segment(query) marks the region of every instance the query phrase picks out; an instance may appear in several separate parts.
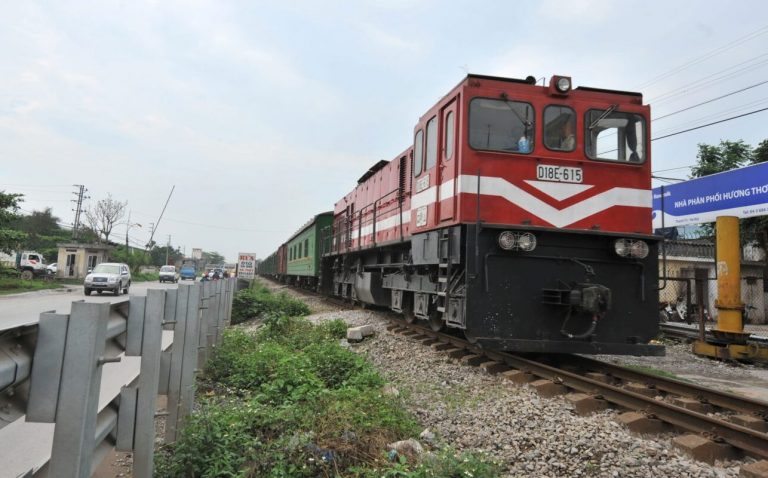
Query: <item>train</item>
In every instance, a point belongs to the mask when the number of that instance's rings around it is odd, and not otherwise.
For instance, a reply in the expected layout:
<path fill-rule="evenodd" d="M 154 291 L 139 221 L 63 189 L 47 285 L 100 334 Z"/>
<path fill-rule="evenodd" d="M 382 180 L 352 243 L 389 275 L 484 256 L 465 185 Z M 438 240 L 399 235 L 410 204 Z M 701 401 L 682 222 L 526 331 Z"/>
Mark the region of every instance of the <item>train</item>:
<path fill-rule="evenodd" d="M 392 309 L 410 323 L 420 321 L 435 330 L 454 331 L 483 348 L 524 353 L 558 353 L 663 355 L 664 348 L 651 342 L 658 332 L 658 237 L 652 232 L 650 109 L 640 93 L 572 85 L 572 78 L 556 74 L 541 86 L 533 77 L 519 79 L 469 74 L 421 116 L 413 130 L 413 143 L 392 159 L 379 161 L 362 174 L 354 188 L 335 203 L 332 211 L 317 214 L 259 265 L 259 274 L 353 302 Z"/>

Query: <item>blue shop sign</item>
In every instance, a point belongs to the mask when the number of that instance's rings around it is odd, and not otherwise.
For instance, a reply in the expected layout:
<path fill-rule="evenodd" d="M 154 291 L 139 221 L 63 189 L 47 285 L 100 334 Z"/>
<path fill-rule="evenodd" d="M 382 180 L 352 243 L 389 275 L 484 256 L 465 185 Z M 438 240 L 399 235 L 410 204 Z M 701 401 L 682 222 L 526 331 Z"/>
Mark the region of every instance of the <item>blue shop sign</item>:
<path fill-rule="evenodd" d="M 653 189 L 653 228 L 671 227 L 712 222 L 719 216 L 736 216 L 741 218 L 768 215 L 768 162 L 750 166 Z M 664 212 L 662 225 L 662 208 Z"/>

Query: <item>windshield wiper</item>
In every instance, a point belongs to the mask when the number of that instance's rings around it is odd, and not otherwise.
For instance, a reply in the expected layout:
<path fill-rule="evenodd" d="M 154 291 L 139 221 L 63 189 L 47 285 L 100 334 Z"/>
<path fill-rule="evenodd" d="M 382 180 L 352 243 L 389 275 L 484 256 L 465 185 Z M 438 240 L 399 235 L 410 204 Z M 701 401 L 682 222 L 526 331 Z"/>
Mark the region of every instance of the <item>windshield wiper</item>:
<path fill-rule="evenodd" d="M 618 108 L 618 104 L 613 104 L 600 115 L 596 120 L 592 122 L 588 128 L 588 130 L 592 130 L 604 119 L 611 114 Z"/>

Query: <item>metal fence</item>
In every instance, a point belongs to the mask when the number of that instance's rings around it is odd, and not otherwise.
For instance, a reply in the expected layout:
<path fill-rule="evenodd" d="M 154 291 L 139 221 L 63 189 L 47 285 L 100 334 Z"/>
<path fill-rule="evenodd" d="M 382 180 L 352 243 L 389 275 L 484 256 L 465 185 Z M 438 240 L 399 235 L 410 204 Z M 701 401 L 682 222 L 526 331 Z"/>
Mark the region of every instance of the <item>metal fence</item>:
<path fill-rule="evenodd" d="M 71 314 L 59 314 L 54 311 L 41 312 L 38 324 L 0 331 L 0 477 L 88 477 L 111 448 L 133 452 L 133 477 L 152 477 L 155 436 L 156 396 L 167 395 L 166 442 L 172 443 L 193 405 L 196 373 L 220 341 L 223 329 L 230 321 L 236 279 L 190 284 L 182 284 L 175 290 L 149 290 L 146 297 L 136 297 L 111 303 L 72 302 Z"/>
<path fill-rule="evenodd" d="M 666 264 L 660 262 L 660 275 L 667 278 L 660 281 L 661 290 L 659 298 L 662 308 L 662 314 L 666 313 L 672 320 L 698 321 L 698 309 L 702 306 L 706 319 L 715 320 L 718 312 L 714 304 L 717 298 L 717 288 L 715 260 L 715 245 L 709 240 L 667 240 L 666 245 Z M 760 324 L 766 322 L 764 283 L 764 253 L 749 243 L 742 246 L 741 285 L 742 302 L 745 306 L 745 323 Z"/>

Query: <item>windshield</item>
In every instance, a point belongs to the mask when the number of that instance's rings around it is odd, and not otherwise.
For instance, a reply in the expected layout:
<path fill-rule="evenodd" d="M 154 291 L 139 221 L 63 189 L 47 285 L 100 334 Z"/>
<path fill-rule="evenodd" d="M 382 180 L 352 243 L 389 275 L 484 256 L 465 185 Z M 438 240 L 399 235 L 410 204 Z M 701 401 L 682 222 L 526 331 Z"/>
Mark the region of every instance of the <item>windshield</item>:
<path fill-rule="evenodd" d="M 646 158 L 645 131 L 645 120 L 641 115 L 632 113 L 618 112 L 613 107 L 605 110 L 590 110 L 586 115 L 585 128 L 586 126 L 585 136 L 587 155 L 593 159 L 639 163 L 644 162 Z"/>
<path fill-rule="evenodd" d="M 533 133 L 534 111 L 530 104 L 516 101 L 481 98 L 475 98 L 470 102 L 469 123 L 469 142 L 471 147 L 475 149 L 523 153 L 530 153 L 533 147 Z"/>
<path fill-rule="evenodd" d="M 117 265 L 98 264 L 93 270 L 92 273 L 101 273 L 120 274 L 120 267 Z"/>
<path fill-rule="evenodd" d="M 162 268 L 161 266 L 160 272 L 173 272 L 175 271 L 175 267 L 173 266 L 163 266 Z"/>

